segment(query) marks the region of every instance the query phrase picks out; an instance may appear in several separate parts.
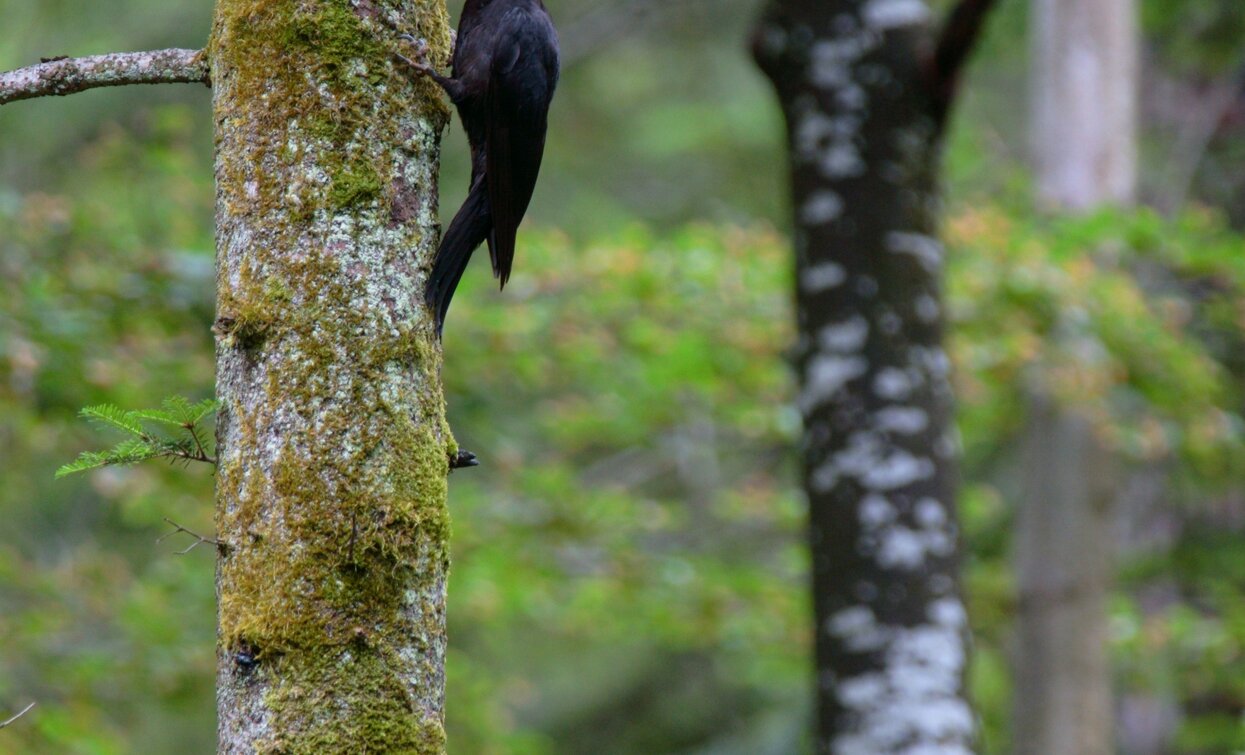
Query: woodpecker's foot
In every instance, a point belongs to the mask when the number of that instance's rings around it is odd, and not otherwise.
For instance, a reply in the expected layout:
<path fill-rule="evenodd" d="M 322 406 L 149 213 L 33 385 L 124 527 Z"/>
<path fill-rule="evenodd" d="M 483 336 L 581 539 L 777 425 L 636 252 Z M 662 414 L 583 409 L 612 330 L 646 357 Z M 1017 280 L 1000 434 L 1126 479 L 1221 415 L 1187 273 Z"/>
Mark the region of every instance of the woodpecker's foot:
<path fill-rule="evenodd" d="M 456 455 L 450 457 L 449 464 L 450 470 L 455 469 L 478 466 L 480 462 L 474 453 L 460 448 Z"/>
<path fill-rule="evenodd" d="M 415 47 L 415 59 L 408 58 L 400 53 L 394 52 L 395 59 L 405 64 L 413 74 L 428 77 L 438 84 L 447 94 L 453 103 L 457 105 L 461 103 L 465 95 L 465 90 L 462 84 L 457 80 L 444 76 L 426 62 L 428 47 L 425 41 L 408 34 L 402 34 L 397 38 Z"/>
<path fill-rule="evenodd" d="M 416 74 L 437 78 L 437 72 L 426 61 L 428 46 L 426 42 L 409 34 L 399 34 L 398 39 L 414 47 L 414 58 L 395 52 L 395 58 L 407 65 Z"/>

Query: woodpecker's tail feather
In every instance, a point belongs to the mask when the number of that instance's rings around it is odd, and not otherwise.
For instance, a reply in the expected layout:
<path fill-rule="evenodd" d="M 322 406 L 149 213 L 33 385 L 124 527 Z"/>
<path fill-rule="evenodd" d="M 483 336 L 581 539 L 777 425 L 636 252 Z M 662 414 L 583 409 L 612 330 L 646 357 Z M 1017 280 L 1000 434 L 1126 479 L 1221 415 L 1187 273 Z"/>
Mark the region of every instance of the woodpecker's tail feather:
<path fill-rule="evenodd" d="M 473 252 L 490 234 L 492 227 L 487 182 L 481 178 L 474 183 L 467 197 L 442 238 L 425 291 L 425 299 L 436 314 L 437 334 L 441 335 L 451 299 Z"/>

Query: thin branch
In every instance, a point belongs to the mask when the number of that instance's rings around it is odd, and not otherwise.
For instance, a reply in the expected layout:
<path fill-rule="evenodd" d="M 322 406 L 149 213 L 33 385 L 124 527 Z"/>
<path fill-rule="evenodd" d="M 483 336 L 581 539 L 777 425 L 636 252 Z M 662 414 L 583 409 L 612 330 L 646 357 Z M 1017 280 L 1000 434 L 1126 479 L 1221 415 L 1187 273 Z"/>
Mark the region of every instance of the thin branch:
<path fill-rule="evenodd" d="M 191 460 L 200 461 L 216 465 L 217 461 L 206 452 L 205 447 L 199 438 L 197 425 L 193 423 L 184 426 L 189 432 L 194 441 L 197 451 L 197 455 L 188 457 Z"/>
<path fill-rule="evenodd" d="M 1229 109 L 1238 101 L 1245 86 L 1245 65 L 1229 79 L 1223 79 L 1215 84 L 1206 100 L 1206 104 L 1199 108 L 1190 108 L 1191 112 L 1176 138 L 1168 158 L 1169 168 L 1167 172 L 1168 178 L 1164 183 L 1170 190 L 1159 200 L 1160 209 L 1170 214 L 1175 214 L 1183 207 L 1192 188 L 1198 168 L 1201 164 Z"/>
<path fill-rule="evenodd" d="M 49 59 L 42 63 L 0 74 L 0 105 L 20 100 L 46 96 L 62 96 L 94 88 L 132 84 L 185 83 L 209 83 L 209 70 L 206 56 L 202 50 L 167 49 L 165 50 L 109 54 L 78 58 Z"/>
<path fill-rule="evenodd" d="M 35 707 L 36 703 L 32 702 L 17 714 L 6 720 L 0 723 L 0 729 L 7 727 L 19 719 Z"/>
<path fill-rule="evenodd" d="M 164 456 L 174 459 L 180 459 L 188 462 L 192 461 L 206 463 L 216 467 L 217 459 L 200 450 L 195 452 L 187 451 L 180 449 L 170 449 Z"/>
<path fill-rule="evenodd" d="M 197 448 L 196 450 L 188 450 L 179 446 L 165 443 L 161 438 L 145 432 L 138 435 L 139 439 L 151 447 L 158 449 L 151 458 L 167 458 L 175 460 L 194 461 L 216 465 L 218 460 L 207 453 L 197 433 L 194 425 L 187 426 L 183 423 L 182 427 L 188 430 Z"/>
<path fill-rule="evenodd" d="M 177 552 L 179 556 L 187 554 L 199 545 L 208 544 L 215 546 L 218 550 L 223 551 L 227 550 L 228 546 L 223 542 L 215 539 L 205 537 L 177 523 L 164 516 L 163 521 L 175 528 L 172 532 L 167 533 L 159 538 L 155 542 L 160 543 L 172 536 L 181 533 L 188 534 L 196 539 L 189 547 Z"/>
<path fill-rule="evenodd" d="M 980 38 L 985 19 L 996 4 L 996 0 L 959 0 L 948 16 L 939 36 L 930 63 L 930 80 L 935 120 L 940 127 L 945 121 L 956 94 L 963 67 L 973 52 Z"/>

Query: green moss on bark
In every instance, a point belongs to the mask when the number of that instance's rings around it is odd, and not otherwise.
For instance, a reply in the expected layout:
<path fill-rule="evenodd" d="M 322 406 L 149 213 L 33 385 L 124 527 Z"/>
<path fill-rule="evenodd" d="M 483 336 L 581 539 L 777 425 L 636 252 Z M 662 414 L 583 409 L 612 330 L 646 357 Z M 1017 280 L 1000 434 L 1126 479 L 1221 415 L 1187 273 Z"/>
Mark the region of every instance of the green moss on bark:
<path fill-rule="evenodd" d="M 443 726 L 437 721 L 423 722 L 411 715 L 407 692 L 400 683 L 385 674 L 386 660 L 360 643 L 357 647 L 343 650 L 314 661 L 287 659 L 278 660 L 282 681 L 265 696 L 268 707 L 277 712 L 273 728 L 278 732 L 299 731 L 300 735 L 295 738 L 280 733 L 258 743 L 257 752 L 273 755 L 315 755 L 338 752 L 431 755 L 444 752 L 446 739 Z M 343 699 L 369 701 L 366 705 L 335 711 Z"/>
<path fill-rule="evenodd" d="M 242 276 L 250 283 L 232 291 L 229 299 L 251 329 L 263 326 L 266 349 L 283 354 L 280 359 L 261 361 L 265 374 L 260 400 L 238 409 L 251 432 L 259 432 L 257 421 L 286 410 L 316 415 L 294 417 L 270 469 L 260 454 L 235 466 L 229 456 L 222 459 L 220 482 L 228 499 L 237 502 L 219 524 L 221 532 L 243 533 L 255 544 L 252 552 L 238 555 L 246 564 L 234 570 L 227 560 L 221 576 L 232 589 L 221 595 L 221 639 L 226 648 L 249 646 L 264 652 L 285 652 L 316 644 L 342 644 L 351 640 L 353 628 L 373 614 L 392 616 L 401 592 L 388 576 L 372 583 L 357 575 L 394 575 L 419 566 L 411 557 L 431 550 L 444 563 L 449 518 L 445 505 L 449 456 L 456 451 L 444 419 L 444 402 L 439 386 L 417 385 L 416 375 L 435 375 L 439 351 L 429 331 L 398 330 L 385 334 L 375 332 L 382 315 L 356 306 L 343 274 L 326 255 L 310 259 L 274 262 L 262 284 L 252 276 Z M 242 433 L 234 445 L 251 446 L 271 441 Z M 297 574 L 308 590 L 290 593 L 287 574 Z M 401 635 L 412 627 L 394 627 Z"/>
<path fill-rule="evenodd" d="M 305 214 L 311 209 L 336 209 L 376 197 L 392 201 L 393 166 L 374 165 L 366 158 L 364 137 L 398 145 L 409 139 L 385 113 L 420 107 L 435 118 L 440 129 L 450 114 L 434 84 L 421 79 L 411 84 L 405 71 L 394 65 L 393 53 L 398 49 L 394 33 L 381 23 L 366 19 L 384 6 L 369 0 L 356 9 L 348 0 L 246 0 L 221 3 L 208 49 L 216 66 L 232 69 L 239 98 L 265 102 L 263 108 L 248 108 L 249 130 L 259 142 L 261 161 L 240 166 L 221 186 L 231 190 L 221 195 L 235 209 L 261 214 L 281 206 Z M 449 58 L 448 19 L 442 2 L 421 0 L 411 32 L 429 42 L 429 59 L 443 65 Z M 298 187 L 276 180 L 280 167 L 307 159 L 304 149 L 315 150 L 322 174 Z"/>
<path fill-rule="evenodd" d="M 380 176 L 372 164 L 365 162 L 343 165 L 332 176 L 332 187 L 329 193 L 330 206 L 342 208 L 359 203 L 364 203 L 375 198 L 380 194 L 382 186 Z"/>
<path fill-rule="evenodd" d="M 218 209 L 221 243 L 217 332 L 221 408 L 217 530 L 231 545 L 218 570 L 220 648 L 225 697 L 248 709 L 221 714 L 255 722 L 259 752 L 444 752 L 440 705 L 449 524 L 446 502 L 448 458 L 458 450 L 448 429 L 439 378 L 440 348 L 418 289 L 434 249 L 436 140 L 448 114 L 438 92 L 425 82 L 413 82 L 392 65 L 391 31 L 375 21 L 375 13 L 399 8 L 424 25 L 411 30 L 431 40 L 434 59 L 444 59 L 449 36 L 443 4 L 432 0 L 277 0 L 219 0 L 211 47 L 216 88 Z M 227 660 L 242 649 L 259 661 L 255 670 L 237 670 Z M 399 192 L 416 211 L 395 214 L 391 207 Z"/>

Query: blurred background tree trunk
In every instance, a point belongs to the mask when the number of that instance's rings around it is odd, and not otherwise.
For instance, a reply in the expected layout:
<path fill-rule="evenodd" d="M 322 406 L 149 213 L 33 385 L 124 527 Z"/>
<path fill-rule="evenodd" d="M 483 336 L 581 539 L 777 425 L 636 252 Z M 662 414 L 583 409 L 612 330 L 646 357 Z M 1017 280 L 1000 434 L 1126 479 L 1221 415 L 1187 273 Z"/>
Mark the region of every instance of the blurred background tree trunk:
<path fill-rule="evenodd" d="M 1136 193 L 1137 167 L 1139 32 L 1135 0 L 1034 0 L 1031 32 L 1032 48 L 1032 144 L 1039 197 L 1056 209 L 1071 211 L 1092 209 L 1104 203 L 1131 204 Z"/>
<path fill-rule="evenodd" d="M 1099 444 L 1089 420 L 1046 399 L 1033 398 L 1023 443 L 1023 493 L 1020 503 L 1015 546 L 1018 569 L 1019 610 L 1015 676 L 1015 750 L 1022 753 L 1112 753 L 1113 717 L 1110 668 L 1107 648 L 1106 601 L 1111 582 L 1111 508 L 1104 478 L 1109 472 L 1110 456 Z"/>
<path fill-rule="evenodd" d="M 959 70 L 975 40 L 989 2 L 964 2 L 953 12 L 936 52 L 929 44 L 929 8 L 922 2 L 780 0 L 769 4 L 754 34 L 754 55 L 776 89 L 786 119 L 792 175 L 797 286 L 799 402 L 804 421 L 803 452 L 804 486 L 809 500 L 817 683 L 817 753 L 887 753 L 932 746 L 945 753 L 970 752 L 974 739 L 974 719 L 964 688 L 968 628 L 958 580 L 959 545 L 955 501 L 957 442 L 952 423 L 941 289 L 944 253 L 936 232 L 940 206 L 936 188 L 943 129 Z"/>
<path fill-rule="evenodd" d="M 1018 752 L 1096 755 L 1113 752 L 1114 727 L 1106 605 L 1112 582 L 1112 464 L 1089 419 L 1056 405 L 1039 384 L 1033 399 L 1024 445 L 1024 469 L 1015 543 L 1019 594 L 1018 641 L 1015 658 L 1014 741 Z M 1032 138 L 1038 197 L 1056 211 L 1083 212 L 1107 203 L 1130 205 L 1136 192 L 1138 111 L 1137 88 L 1139 33 L 1135 0 L 1034 0 L 1032 23 Z"/>
<path fill-rule="evenodd" d="M 390 30 L 374 20 L 385 11 L 369 2 L 219 0 L 210 48 L 216 146 L 218 475 L 216 524 L 223 546 L 217 572 L 219 752 L 444 752 L 443 708 L 448 521 L 445 480 L 454 446 L 444 416 L 438 343 L 421 296 L 424 274 L 435 247 L 439 136 L 448 116 L 435 87 L 411 81 L 391 63 Z M 430 40 L 432 60 L 444 64 L 448 45 L 446 13 L 440 0 L 403 0 L 391 18 Z"/>

